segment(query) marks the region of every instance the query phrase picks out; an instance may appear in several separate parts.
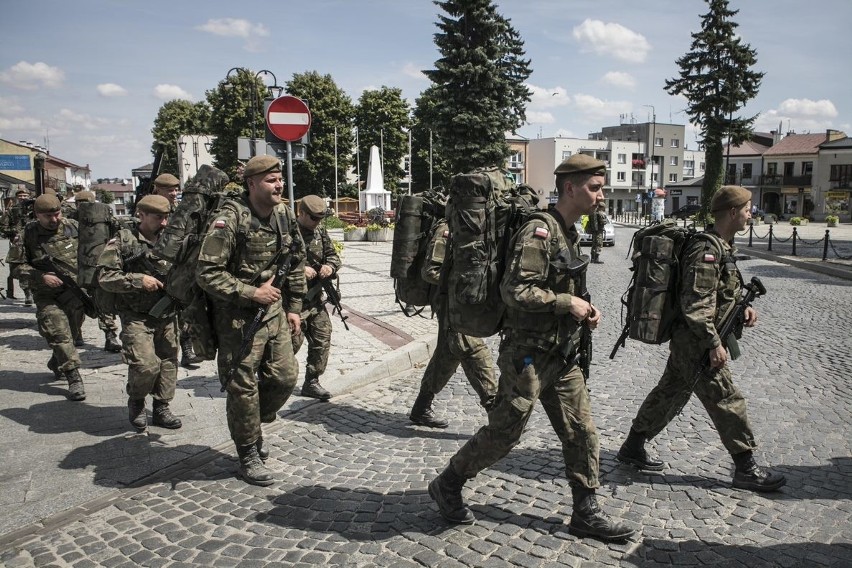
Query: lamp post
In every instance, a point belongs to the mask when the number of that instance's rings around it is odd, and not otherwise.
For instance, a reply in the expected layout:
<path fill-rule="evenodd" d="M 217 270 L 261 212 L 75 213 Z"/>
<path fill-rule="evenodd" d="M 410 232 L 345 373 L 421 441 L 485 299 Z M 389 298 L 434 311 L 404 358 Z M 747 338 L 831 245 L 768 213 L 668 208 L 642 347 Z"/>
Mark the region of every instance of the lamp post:
<path fill-rule="evenodd" d="M 648 201 L 650 207 L 651 201 L 651 196 L 654 189 L 654 172 L 655 164 L 654 155 L 656 132 L 656 118 L 655 107 L 652 105 L 642 105 L 645 107 L 651 108 L 652 114 L 652 126 L 650 136 L 651 149 L 650 160 L 651 170 L 649 178 L 649 192 Z M 643 205 L 643 218 L 645 215 L 645 208 Z M 646 202 L 643 198 L 643 204 Z"/>
<path fill-rule="evenodd" d="M 334 132 L 334 181 L 335 203 L 335 215 L 338 216 L 339 214 L 338 191 L 338 137 L 337 128 L 335 125 Z"/>
<path fill-rule="evenodd" d="M 194 158 L 195 166 L 193 176 L 198 173 L 199 165 L 199 154 L 200 156 L 199 144 L 202 138 L 206 140 L 203 143 L 205 149 L 209 156 L 211 146 L 211 142 L 208 134 L 200 134 L 196 135 L 190 134 L 185 134 L 180 137 L 183 138 L 188 138 L 192 143 L 192 151 Z M 178 144 L 182 159 L 188 143 L 184 140 L 181 140 Z M 185 170 L 189 170 L 191 166 L 188 161 L 184 160 Z"/>

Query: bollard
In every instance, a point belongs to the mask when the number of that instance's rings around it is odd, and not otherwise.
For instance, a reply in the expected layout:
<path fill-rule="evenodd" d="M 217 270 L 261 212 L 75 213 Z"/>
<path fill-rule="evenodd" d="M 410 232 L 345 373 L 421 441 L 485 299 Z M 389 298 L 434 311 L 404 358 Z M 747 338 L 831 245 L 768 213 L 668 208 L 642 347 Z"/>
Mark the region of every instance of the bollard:
<path fill-rule="evenodd" d="M 749 238 L 748 247 L 753 247 L 753 235 L 754 233 L 753 224 L 750 224 L 749 231 Z"/>
<path fill-rule="evenodd" d="M 768 251 L 772 251 L 772 247 L 773 229 L 773 225 L 770 225 L 769 230 L 769 232 Z"/>
<path fill-rule="evenodd" d="M 797 236 L 797 227 L 793 226 L 792 245 L 792 256 L 797 256 L 796 248 Z"/>
<path fill-rule="evenodd" d="M 825 261 L 827 260 L 827 256 L 830 236 L 830 232 L 827 228 L 826 230 L 824 240 L 824 244 L 823 255 L 822 260 Z"/>

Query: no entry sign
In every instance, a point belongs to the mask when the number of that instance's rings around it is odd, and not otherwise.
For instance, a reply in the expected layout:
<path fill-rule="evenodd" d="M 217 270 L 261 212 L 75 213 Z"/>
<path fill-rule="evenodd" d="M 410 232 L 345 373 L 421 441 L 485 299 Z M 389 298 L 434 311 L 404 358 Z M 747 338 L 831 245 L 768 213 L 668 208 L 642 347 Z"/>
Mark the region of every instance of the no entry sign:
<path fill-rule="evenodd" d="M 266 121 L 270 132 L 276 137 L 283 141 L 292 142 L 298 141 L 309 131 L 311 123 L 311 114 L 305 102 L 294 96 L 286 95 L 273 100 L 266 111 Z"/>

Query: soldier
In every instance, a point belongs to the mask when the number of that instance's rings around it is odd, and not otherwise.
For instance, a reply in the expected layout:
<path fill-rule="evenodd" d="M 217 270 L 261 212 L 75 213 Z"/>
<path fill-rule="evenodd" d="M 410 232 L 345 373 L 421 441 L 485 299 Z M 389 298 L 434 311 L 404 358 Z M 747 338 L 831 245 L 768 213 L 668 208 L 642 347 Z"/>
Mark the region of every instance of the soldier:
<path fill-rule="evenodd" d="M 22 234 L 27 223 L 35 218 L 32 209 L 32 195 L 25 189 L 18 189 L 15 194 L 15 202 L 5 213 L 0 224 L 1 235 L 9 239 L 10 247 L 8 254 L 12 255 L 12 249 L 22 244 L 19 238 Z M 25 280 L 20 282 L 24 294 L 25 306 L 32 306 L 32 295 L 29 285 Z M 11 271 L 7 279 L 7 297 L 15 300 L 14 289 L 14 278 Z"/>
<path fill-rule="evenodd" d="M 482 339 L 462 334 L 450 329 L 447 315 L 448 303 L 446 292 L 439 289 L 440 272 L 445 257 L 446 243 L 449 236 L 447 221 L 441 220 L 434 229 L 427 247 L 427 257 L 422 270 L 422 278 L 435 286 L 430 303 L 439 325 L 436 346 L 424 373 L 418 395 L 411 410 L 409 418 L 413 423 L 433 428 L 446 428 L 449 422 L 436 416 L 431 407 L 435 395 L 442 391 L 461 364 L 468 380 L 480 399 L 480 403 L 487 412 L 496 399 L 497 389 L 493 357 L 489 348 Z"/>
<path fill-rule="evenodd" d="M 178 312 L 178 317 L 180 338 L 181 358 L 180 365 L 185 368 L 190 369 L 195 369 L 202 358 L 197 356 L 194 351 L 188 324 L 181 318 L 181 312 Z M 180 192 L 180 182 L 177 177 L 167 172 L 156 177 L 153 182 L 153 193 L 161 196 L 165 198 L 169 201 L 171 211 L 174 212 L 176 205 L 177 197 Z"/>
<path fill-rule="evenodd" d="M 79 373 L 80 359 L 74 344 L 74 331 L 79 329 L 84 315 L 83 305 L 72 289 L 77 277 L 77 243 L 78 229 L 76 221 L 62 218 L 60 201 L 55 194 L 44 194 L 35 199 L 33 206 L 37 221 L 27 224 L 22 239 L 22 246 L 16 249 L 17 258 L 10 258 L 14 276 L 32 286 L 39 332 L 45 338 L 53 353 L 47 365 L 58 380 L 65 376 L 69 386 L 67 397 L 75 402 L 85 400 L 86 396 L 82 378 Z M 71 284 L 64 284 L 60 276 L 67 278 Z M 52 261 L 54 266 L 46 266 Z"/>
<path fill-rule="evenodd" d="M 239 474 L 248 483 L 265 486 L 273 484 L 273 477 L 262 461 L 268 457 L 268 450 L 263 443 L 261 423 L 271 423 L 294 389 L 299 374 L 290 333 L 299 333 L 302 302 L 305 291 L 304 255 L 295 217 L 290 210 L 281 204 L 283 185 L 279 160 L 270 156 L 256 156 L 246 164 L 244 175 L 245 192 L 235 199 L 228 199 L 215 217 L 202 243 L 197 269 L 197 282 L 211 300 L 213 324 L 219 342 L 218 371 L 227 393 L 226 403 L 228 426 L 239 456 Z M 238 361 L 244 338 L 243 331 L 261 311 L 262 306 L 268 308 L 260 328 L 251 340 L 247 355 Z M 273 285 L 278 271 L 284 279 L 280 289 Z"/>
<path fill-rule="evenodd" d="M 597 506 L 595 492 L 599 485 L 599 444 L 591 413 L 589 397 L 577 358 L 582 324 L 595 329 L 601 320 L 600 310 L 578 296 L 588 261 L 580 257 L 579 237 L 573 223 L 583 214 L 591 214 L 603 199 L 606 163 L 577 153 L 561 163 L 555 170 L 558 202 L 545 213 L 536 214 L 515 234 L 508 265 L 500 286 L 502 299 L 508 304 L 498 363 L 501 372 L 497 400 L 488 415 L 488 423 L 452 457 L 448 466 L 428 487 L 430 496 L 437 502 L 442 516 L 450 522 L 471 524 L 475 518 L 462 499 L 461 491 L 465 482 L 506 455 L 517 444 L 539 397 L 560 440 L 573 500 L 573 510 L 569 526 L 571 534 L 609 540 L 622 540 L 633 536 L 635 531 L 611 518 Z"/>
<path fill-rule="evenodd" d="M 305 275 L 308 289 L 302 308 L 301 317 L 302 334 L 294 335 L 294 353 L 298 352 L 306 339 L 308 344 L 308 352 L 305 371 L 305 380 L 300 392 L 302 396 L 328 401 L 332 396 L 319 382 L 319 378 L 326 369 L 331 343 L 332 325 L 323 300 L 322 280 L 328 280 L 336 275 L 342 264 L 327 230 L 319 224 L 327 216 L 324 200 L 316 195 L 307 195 L 301 201 L 297 218 L 298 228 L 306 247 Z"/>
<path fill-rule="evenodd" d="M 661 471 L 665 463 L 647 455 L 644 444 L 662 431 L 692 395 L 692 388 L 711 418 L 725 447 L 732 456 L 735 466 L 732 487 L 757 491 L 775 491 L 787 482 L 783 475 L 763 469 L 756 464 L 753 454 L 756 444 L 747 416 L 745 399 L 733 383 L 727 360 L 726 345 L 722 345 L 716 330 L 741 294 L 742 278 L 735 264 L 734 236 L 746 226 L 750 218 L 751 191 L 735 186 L 722 186 L 712 198 L 711 209 L 716 222 L 706 233 L 717 238 L 690 240 L 682 256 L 680 278 L 683 286 L 679 304 L 684 316 L 675 320 L 670 345 L 670 353 L 666 368 L 658 384 L 648 395 L 639 409 L 627 438 L 616 457 L 621 461 L 632 464 L 642 470 Z M 711 368 L 695 383 L 695 371 L 708 349 Z M 757 320 L 757 311 L 749 306 L 745 311 L 744 327 L 753 327 Z"/>
<path fill-rule="evenodd" d="M 605 210 L 606 207 L 604 203 L 600 203 L 594 213 L 589 216 L 589 232 L 592 238 L 591 260 L 595 263 L 602 264 L 603 262 L 600 258 L 600 254 L 602 250 L 605 227 L 607 220 Z"/>
<path fill-rule="evenodd" d="M 115 294 L 115 307 L 122 321 L 123 360 L 128 364 L 127 386 L 129 422 L 140 432 L 147 428 L 145 400 L 149 393 L 153 399 L 152 424 L 163 428 L 176 429 L 182 426 L 181 420 L 172 413 L 169 404 L 174 397 L 177 377 L 177 334 L 175 313 L 171 310 L 158 319 L 147 313 L 164 295 L 164 281 L 165 262 L 153 256 L 151 252 L 168 219 L 170 208 L 167 198 L 156 195 L 148 195 L 139 200 L 136 206 L 138 221 L 133 229 L 121 229 L 105 248 L 98 261 L 98 285 L 106 292 Z"/>

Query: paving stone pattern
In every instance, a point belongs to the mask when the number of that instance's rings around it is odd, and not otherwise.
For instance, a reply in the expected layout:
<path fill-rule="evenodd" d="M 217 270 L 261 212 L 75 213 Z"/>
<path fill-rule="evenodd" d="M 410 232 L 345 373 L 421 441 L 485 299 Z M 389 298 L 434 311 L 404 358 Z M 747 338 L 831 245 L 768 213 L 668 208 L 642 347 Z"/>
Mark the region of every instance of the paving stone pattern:
<path fill-rule="evenodd" d="M 249 486 L 234 477 L 235 458 L 227 440 L 217 442 L 213 431 L 223 431 L 220 397 L 210 407 L 217 423 L 194 433 L 195 455 L 122 489 L 111 489 L 121 471 L 121 452 L 141 442 L 120 433 L 121 378 L 114 378 L 116 392 L 98 427 L 73 422 L 86 435 L 71 437 L 56 455 L 97 455 L 97 464 L 116 464 L 91 480 L 91 461 L 68 467 L 59 473 L 90 478 L 89 484 L 113 484 L 96 499 L 0 539 L 0 565 L 19 566 L 503 566 L 849 566 L 852 555 L 852 465 L 850 417 L 852 282 L 755 257 L 739 263 L 745 277 L 760 276 L 770 293 L 757 302 L 759 327 L 745 332 L 743 358 L 732 363 L 735 379 L 748 400 L 751 421 L 760 445 L 758 460 L 773 464 L 789 478 L 781 492 L 761 495 L 730 488 L 732 465 L 703 409 L 694 400 L 649 447 L 667 462 L 665 471 L 649 475 L 618 463 L 614 458 L 639 404 L 661 375 L 667 348 L 628 342 L 612 362 L 606 357 L 620 330 L 618 300 L 630 277 L 625 258 L 631 229 L 618 227 L 617 246 L 603 250 L 604 265 L 592 265 L 589 280 L 594 301 L 604 312 L 590 384 L 594 415 L 601 439 L 602 508 L 641 529 L 641 537 L 629 543 L 607 544 L 568 535 L 571 500 L 558 441 L 541 409 L 536 410 L 517 449 L 466 485 L 465 495 L 478 520 L 473 526 L 455 527 L 442 522 L 425 486 L 486 418 L 460 372 L 436 399 L 435 411 L 451 420 L 446 431 L 411 426 L 406 418 L 423 370 L 417 368 L 364 385 L 323 404 L 292 403 L 267 434 L 277 483 L 267 488 Z M 0 426 L 15 437 L 23 425 L 34 445 L 72 433 L 43 423 L 67 406 L 57 385 L 31 372 L 9 379 L 3 366 L 4 400 L 24 378 L 39 381 L 37 407 L 22 406 L 11 416 L 7 402 L 0 403 Z M 350 272 L 363 275 L 364 299 L 388 297 L 387 272 L 366 261 Z M 21 455 L 20 484 L 32 483 L 42 466 Z M 4 435 L 2 494 L 6 496 L 8 457 L 22 449 Z M 4 323 L 0 340 L 5 362 L 15 336 Z M 52 475 L 52 484 L 40 489 L 61 497 L 62 476 Z M 162 430 L 149 445 L 174 444 Z M 347 304 L 357 296 L 344 290 Z M 383 303 L 388 318 L 398 317 Z M 357 253 L 344 261 L 361 261 Z"/>

